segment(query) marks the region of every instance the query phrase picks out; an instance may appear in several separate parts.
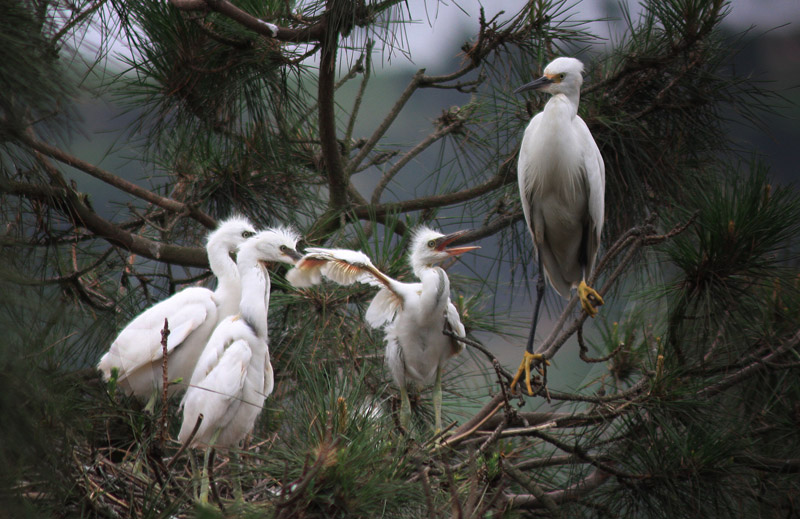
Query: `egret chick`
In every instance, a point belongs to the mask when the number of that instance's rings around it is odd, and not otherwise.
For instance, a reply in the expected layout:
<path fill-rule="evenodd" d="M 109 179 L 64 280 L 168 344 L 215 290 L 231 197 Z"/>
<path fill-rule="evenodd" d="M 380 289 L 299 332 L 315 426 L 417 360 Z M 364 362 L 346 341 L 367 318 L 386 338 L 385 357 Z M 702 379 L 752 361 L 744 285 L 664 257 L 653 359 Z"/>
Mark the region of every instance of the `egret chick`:
<path fill-rule="evenodd" d="M 213 291 L 202 287 L 189 287 L 158 303 L 137 316 L 121 331 L 97 365 L 105 380 L 109 380 L 112 370 L 116 368 L 119 385 L 125 393 L 142 398 L 151 398 L 148 408 L 154 403 L 153 397 L 161 389 L 163 382 L 163 353 L 161 331 L 167 318 L 170 332 L 167 342 L 169 380 L 183 379 L 183 384 L 171 384 L 168 390 L 170 395 L 184 388 L 207 341 L 214 329 L 221 320 L 237 310 L 241 287 L 238 270 L 231 256 L 244 241 L 256 234 L 256 230 L 245 217 L 235 216 L 224 221 L 209 235 L 206 248 L 211 269 L 218 280 L 217 289 Z"/>
<path fill-rule="evenodd" d="M 533 239 L 538 262 L 537 296 L 531 329 L 523 360 L 512 383 L 512 391 L 524 371 L 529 394 L 533 394 L 530 382 L 530 365 L 532 361 L 548 362 L 532 351 L 541 300 L 544 292 L 542 272 L 559 295 L 569 299 L 571 289 L 576 288 L 582 309 L 593 318 L 604 299 L 584 281 L 591 274 L 596 257 L 604 220 L 605 169 L 602 157 L 588 127 L 578 114 L 578 110 L 583 64 L 575 58 L 559 57 L 546 66 L 543 76 L 517 89 L 515 93 L 537 89 L 552 96 L 541 112 L 534 116 L 525 131 L 519 154 L 518 169 L 519 191 L 526 223 Z"/>
<path fill-rule="evenodd" d="M 274 381 L 268 346 L 267 319 L 270 291 L 270 281 L 266 266 L 267 261 L 293 264 L 303 256 L 294 249 L 299 238 L 292 230 L 279 228 L 261 231 L 241 246 L 237 256 L 237 264 L 242 287 L 238 313 L 227 317 L 214 330 L 198 361 L 182 403 L 183 420 L 178 439 L 191 447 L 226 448 L 235 446 L 251 432 L 266 398 L 273 391 Z M 207 500 L 207 484 L 205 478 L 200 501 Z M 201 415 L 202 421 L 194 436 L 190 434 Z M 208 449 L 202 474 L 207 472 Z"/>
<path fill-rule="evenodd" d="M 412 411 L 406 387 L 410 381 L 424 386 L 434 382 L 433 395 L 435 429 L 437 433 L 441 430 L 441 405 L 442 401 L 441 376 L 444 362 L 463 351 L 463 344 L 444 333 L 445 329 L 463 337 L 466 331 L 450 298 L 449 278 L 438 264 L 447 259 L 478 248 L 474 246 L 446 248 L 467 231 L 461 231 L 446 235 L 422 226 L 416 230 L 410 246 L 409 259 L 414 273 L 421 282 L 406 283 L 390 278 L 376 268 L 365 254 L 355 251 L 336 249 L 308 248 L 305 255 L 287 275 L 287 279 L 295 286 L 301 287 L 320 282 L 322 275 L 342 285 L 357 281 L 382 287 L 369 305 L 365 317 L 371 327 L 384 327 L 386 346 L 386 361 L 391 374 L 401 393 L 400 421 L 402 426 L 408 428 Z"/>

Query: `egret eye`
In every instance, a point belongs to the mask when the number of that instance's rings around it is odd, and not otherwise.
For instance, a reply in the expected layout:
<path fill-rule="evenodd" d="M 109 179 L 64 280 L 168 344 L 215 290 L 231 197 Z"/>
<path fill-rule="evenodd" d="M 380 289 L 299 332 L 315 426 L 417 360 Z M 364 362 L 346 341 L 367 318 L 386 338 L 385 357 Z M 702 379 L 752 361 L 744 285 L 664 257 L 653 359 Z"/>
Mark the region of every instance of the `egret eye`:
<path fill-rule="evenodd" d="M 289 248 L 285 245 L 281 245 L 279 248 L 280 251 L 282 252 L 286 252 Z"/>
<path fill-rule="evenodd" d="M 559 73 L 559 79 L 562 80 L 564 79 L 566 75 L 565 73 L 561 73 L 560 75 Z"/>
<path fill-rule="evenodd" d="M 253 235 L 254 237 L 256 233 L 252 231 L 246 230 L 241 233 L 241 236 L 246 239 L 252 237 Z"/>
<path fill-rule="evenodd" d="M 428 247 L 433 248 L 437 245 L 436 244 L 435 240 L 430 240 L 427 245 Z"/>

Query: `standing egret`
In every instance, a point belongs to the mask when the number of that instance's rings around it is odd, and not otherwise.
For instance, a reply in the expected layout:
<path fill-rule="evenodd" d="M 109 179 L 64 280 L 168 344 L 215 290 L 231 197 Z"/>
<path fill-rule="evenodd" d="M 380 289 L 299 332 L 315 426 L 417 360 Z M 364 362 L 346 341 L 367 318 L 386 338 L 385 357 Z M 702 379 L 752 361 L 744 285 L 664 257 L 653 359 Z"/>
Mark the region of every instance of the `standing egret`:
<path fill-rule="evenodd" d="M 152 398 L 163 385 L 163 351 L 161 343 L 161 331 L 167 318 L 170 331 L 167 342 L 168 358 L 168 375 L 170 380 L 182 379 L 185 383 L 169 385 L 170 395 L 184 388 L 209 337 L 218 323 L 225 317 L 236 312 L 241 290 L 238 270 L 231 255 L 244 241 L 256 234 L 255 228 L 245 217 L 235 216 L 223 221 L 216 230 L 209 235 L 206 246 L 211 270 L 219 280 L 216 292 L 200 287 L 189 287 L 158 303 L 140 314 L 123 329 L 111 345 L 109 350 L 100 360 L 98 366 L 105 380 L 110 379 L 113 368 L 117 370 L 118 381 L 124 392 L 142 398 Z"/>
<path fill-rule="evenodd" d="M 303 256 L 295 250 L 299 236 L 287 229 L 277 228 L 262 231 L 241 245 L 237 257 L 238 269 L 242 285 L 238 314 L 226 317 L 216 328 L 204 348 L 192 375 L 190 384 L 183 399 L 183 420 L 178 439 L 191 447 L 207 447 L 203 473 L 207 471 L 209 448 L 236 446 L 252 430 L 266 398 L 273 391 L 274 379 L 269 353 L 267 316 L 270 290 L 270 281 L 265 262 L 295 263 Z M 193 437 L 192 431 L 200 415 L 203 419 Z M 201 500 L 207 500 L 207 486 L 203 485 Z"/>
<path fill-rule="evenodd" d="M 444 333 L 445 329 L 464 337 L 465 330 L 457 311 L 451 301 L 449 280 L 444 270 L 436 265 L 447 259 L 478 248 L 473 246 L 447 248 L 447 245 L 463 235 L 466 231 L 445 235 L 425 227 L 415 230 L 408 257 L 414 273 L 421 281 L 416 283 L 406 283 L 395 280 L 380 272 L 363 253 L 349 250 L 310 248 L 294 269 L 287 273 L 287 278 L 294 286 L 303 287 L 319 282 L 322 275 L 340 284 L 349 284 L 356 281 L 382 286 L 368 307 L 365 317 L 371 327 L 384 326 L 386 345 L 386 361 L 393 379 L 401 391 L 400 423 L 407 428 L 411 417 L 411 411 L 407 388 L 408 381 L 426 385 L 434 381 L 433 398 L 436 432 L 441 431 L 441 406 L 442 400 L 441 379 L 442 369 L 446 360 L 462 352 L 463 344 Z"/>
<path fill-rule="evenodd" d="M 529 394 L 533 394 L 530 382 L 530 364 L 534 361 L 546 362 L 541 355 L 532 353 L 541 300 L 544 292 L 543 272 L 553 288 L 564 298 L 569 298 L 571 288 L 576 288 L 583 310 L 593 318 L 597 312 L 596 306 L 603 305 L 602 297 L 584 281 L 591 273 L 600 241 L 604 217 L 605 172 L 602 156 L 586 124 L 577 114 L 582 80 L 583 64 L 575 58 L 560 57 L 548 64 L 542 77 L 516 89 L 515 93 L 531 90 L 539 90 L 552 95 L 542 111 L 533 118 L 525 130 L 518 161 L 518 182 L 524 216 L 538 257 L 539 277 L 532 325 L 523 360 L 511 385 L 513 389 L 524 371 Z"/>

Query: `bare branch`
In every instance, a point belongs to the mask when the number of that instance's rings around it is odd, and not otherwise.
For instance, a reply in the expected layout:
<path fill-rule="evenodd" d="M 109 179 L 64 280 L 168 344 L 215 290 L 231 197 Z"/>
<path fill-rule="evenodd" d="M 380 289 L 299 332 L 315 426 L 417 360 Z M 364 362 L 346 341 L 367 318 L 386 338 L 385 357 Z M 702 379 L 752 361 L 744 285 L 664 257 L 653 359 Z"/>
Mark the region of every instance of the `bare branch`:
<path fill-rule="evenodd" d="M 216 227 L 217 223 L 213 218 L 194 206 L 163 197 L 149 190 L 143 188 L 107 171 L 51 145 L 35 138 L 32 132 L 18 134 L 19 139 L 36 151 L 82 171 L 106 183 L 155 205 L 171 211 L 188 214 L 207 228 L 212 229 Z"/>
<path fill-rule="evenodd" d="M 611 475 L 599 469 L 597 469 L 576 483 L 564 489 L 550 491 L 545 494 L 555 503 L 560 504 L 576 500 L 584 496 L 597 488 L 604 483 Z M 509 508 L 545 508 L 544 502 L 536 496 L 531 494 L 505 494 L 506 503 Z"/>
<path fill-rule="evenodd" d="M 160 243 L 127 231 L 99 216 L 84 201 L 84 195 L 67 188 L 60 188 L 43 185 L 37 185 L 7 180 L 1 180 L 0 191 L 11 194 L 38 200 L 65 215 L 77 227 L 83 227 L 112 244 L 141 256 L 162 262 L 190 267 L 208 268 L 207 252 L 201 247 L 189 247 Z"/>
<path fill-rule="evenodd" d="M 714 396 L 765 369 L 765 362 L 770 362 L 774 361 L 785 354 L 797 348 L 800 343 L 800 330 L 789 339 L 785 341 L 771 353 L 761 358 L 754 361 L 743 368 L 727 376 L 717 383 L 707 387 L 698 393 L 699 396 L 709 398 Z"/>
<path fill-rule="evenodd" d="M 371 199 L 371 204 L 378 204 L 381 196 L 384 190 L 388 184 L 403 167 L 414 158 L 424 151 L 437 141 L 446 135 L 463 126 L 463 122 L 458 120 L 448 125 L 439 128 L 430 134 L 413 148 L 407 152 L 394 164 L 385 172 L 373 192 Z"/>

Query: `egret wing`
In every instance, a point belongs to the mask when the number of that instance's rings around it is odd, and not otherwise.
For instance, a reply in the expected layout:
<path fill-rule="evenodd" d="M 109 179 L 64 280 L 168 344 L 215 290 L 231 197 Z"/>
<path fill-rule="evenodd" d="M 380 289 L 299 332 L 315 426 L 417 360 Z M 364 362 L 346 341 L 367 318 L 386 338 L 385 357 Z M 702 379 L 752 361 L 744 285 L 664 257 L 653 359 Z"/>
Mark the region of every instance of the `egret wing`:
<path fill-rule="evenodd" d="M 396 314 L 402 307 L 402 301 L 397 294 L 388 288 L 382 288 L 375 296 L 368 307 L 364 318 L 371 327 L 377 328 L 393 320 Z"/>
<path fill-rule="evenodd" d="M 582 149 L 586 150 L 584 158 L 584 171 L 585 177 L 584 181 L 588 191 L 588 213 L 589 219 L 585 253 L 587 258 L 586 277 L 590 276 L 599 246 L 601 234 L 604 222 L 605 170 L 603 158 L 588 128 L 582 119 L 576 118 L 579 122 L 580 132 L 580 137 L 583 142 Z"/>
<path fill-rule="evenodd" d="M 207 374 L 188 389 L 183 402 L 183 421 L 179 435 L 180 442 L 186 443 L 199 415 L 203 414 L 203 420 L 193 443 L 208 443 L 215 430 L 226 425 L 226 417 L 233 415 L 240 404 L 242 391 L 246 376 L 246 371 L 252 355 L 251 350 L 246 340 L 240 339 L 230 343 Z"/>
<path fill-rule="evenodd" d="M 370 267 L 374 268 L 368 256 L 358 251 L 343 249 L 308 248 L 305 254 L 287 274 L 287 279 L 294 286 L 300 288 L 320 283 L 323 275 L 340 284 L 347 285 L 357 281 L 368 282 L 372 280 L 364 274 L 365 268 Z"/>
<path fill-rule="evenodd" d="M 463 338 L 466 334 L 465 328 L 455 305 L 450 301 L 447 306 L 445 312 L 445 320 L 444 329 L 451 332 Z M 458 355 L 464 348 L 464 343 L 453 338 L 451 338 L 452 342 L 451 347 L 452 355 Z"/>
<path fill-rule="evenodd" d="M 393 307 L 402 307 L 403 297 L 397 286 L 404 284 L 391 278 L 379 270 L 364 252 L 345 249 L 327 249 L 316 247 L 308 247 L 305 255 L 286 276 L 290 283 L 295 286 L 307 286 L 315 281 L 319 281 L 323 276 L 341 285 L 348 285 L 357 282 L 379 287 L 391 293 L 380 296 L 379 307 L 389 304 Z"/>
<path fill-rule="evenodd" d="M 211 291 L 198 287 L 186 289 L 172 297 L 155 305 L 138 316 L 123 329 L 112 344 L 107 354 L 103 356 L 98 367 L 108 379 L 112 368 L 116 367 L 120 369 L 120 379 L 124 378 L 126 373 L 130 373 L 143 366 L 159 360 L 163 358 L 163 352 L 161 332 L 166 318 L 170 332 L 167 342 L 168 354 L 179 347 L 188 336 L 210 318 L 216 319 L 216 315 L 209 315 L 216 310 Z"/>
<path fill-rule="evenodd" d="M 530 155 L 530 151 L 534 147 L 526 145 L 526 141 L 533 138 L 542 120 L 542 112 L 533 117 L 525 130 L 521 147 L 519 152 L 518 165 L 518 182 L 523 212 L 529 231 L 534 235 L 533 210 L 532 212 L 534 181 L 536 176 L 534 170 L 536 163 Z M 534 236 L 534 243 L 536 243 L 536 237 Z"/>
<path fill-rule="evenodd" d="M 216 328 L 208 340 L 196 364 L 191 377 L 190 385 L 195 385 L 207 377 L 216 366 L 232 342 L 243 333 L 247 334 L 249 331 L 246 324 L 237 316 L 229 316 L 222 321 Z"/>

